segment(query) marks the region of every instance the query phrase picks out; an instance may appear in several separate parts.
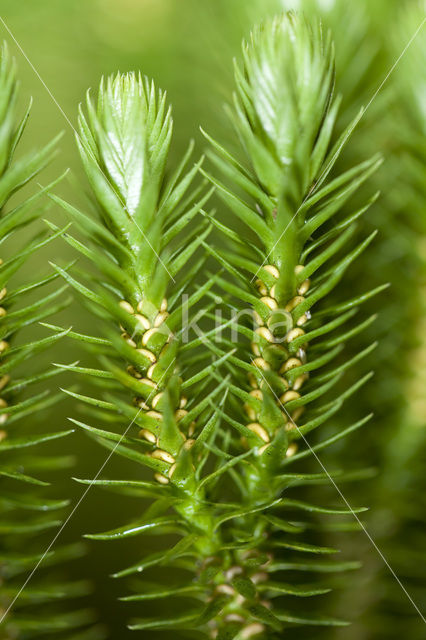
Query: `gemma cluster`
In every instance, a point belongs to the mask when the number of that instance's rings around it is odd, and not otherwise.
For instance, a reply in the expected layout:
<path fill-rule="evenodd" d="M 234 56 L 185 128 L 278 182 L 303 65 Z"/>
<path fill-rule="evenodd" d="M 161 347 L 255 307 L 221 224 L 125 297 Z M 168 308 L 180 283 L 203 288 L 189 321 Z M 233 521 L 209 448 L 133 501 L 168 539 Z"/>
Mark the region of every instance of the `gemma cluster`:
<path fill-rule="evenodd" d="M 139 436 L 154 447 L 148 455 L 169 465 L 167 475 L 156 472 L 153 477 L 161 484 L 168 484 L 176 469 L 176 459 L 171 452 L 159 447 L 163 420 L 162 406 L 165 396 L 165 389 L 167 385 L 167 369 L 171 369 L 177 376 L 178 370 L 176 363 L 167 365 L 166 372 L 161 365 L 162 360 L 166 358 L 170 342 L 174 339 L 173 334 L 167 327 L 168 310 L 168 300 L 164 298 L 158 310 L 153 310 L 153 305 L 149 305 L 143 301 L 138 302 L 136 312 L 130 302 L 123 300 L 119 303 L 120 307 L 134 318 L 141 327 L 141 332 L 134 332 L 132 336 L 122 327 L 121 338 L 141 356 L 142 360 L 127 367 L 127 371 L 141 386 L 141 395 L 134 397 L 133 401 L 142 413 L 149 426 L 139 431 Z M 187 397 L 181 393 L 174 411 L 174 419 L 177 425 L 189 413 L 185 408 L 187 402 Z M 179 430 L 182 441 L 180 445 L 188 449 L 196 442 L 191 437 L 194 433 L 196 426 L 196 421 L 191 421 L 185 433 Z M 147 307 L 151 312 L 150 316 Z"/>
<path fill-rule="evenodd" d="M 271 437 L 266 428 L 261 425 L 258 418 L 263 398 L 262 389 L 267 388 L 268 384 L 262 372 L 272 370 L 278 375 L 274 378 L 275 386 L 273 393 L 286 421 L 286 430 L 296 429 L 296 424 L 303 412 L 303 407 L 299 407 L 292 412 L 286 407 L 288 403 L 291 411 L 291 402 L 297 400 L 301 397 L 300 391 L 303 385 L 308 378 L 308 374 L 304 373 L 289 381 L 286 374 L 307 362 L 306 343 L 303 339 L 305 333 L 302 327 L 311 317 L 310 312 L 305 313 L 295 323 L 290 314 L 299 304 L 305 300 L 304 295 L 308 292 L 310 285 L 309 279 L 304 280 L 298 288 L 297 293 L 284 307 L 284 311 L 291 320 L 293 327 L 283 336 L 274 337 L 274 329 L 280 317 L 279 303 L 275 297 L 276 283 L 270 286 L 258 277 L 255 282 L 256 289 L 260 295 L 260 301 L 267 309 L 267 315 L 266 322 L 257 312 L 253 314 L 257 325 L 251 347 L 254 357 L 251 363 L 260 370 L 258 374 L 249 373 L 248 377 L 251 388 L 250 395 L 258 403 L 252 404 L 245 404 L 244 408 L 251 422 L 246 426 L 257 435 L 266 443 L 258 451 L 260 456 L 269 445 Z M 273 281 L 279 280 L 280 272 L 276 266 L 269 264 L 263 266 L 262 270 L 268 274 Z M 292 443 L 287 450 L 286 455 L 291 457 L 297 450 L 297 443 Z M 303 271 L 304 265 L 296 265 L 295 270 L 296 275 Z"/>

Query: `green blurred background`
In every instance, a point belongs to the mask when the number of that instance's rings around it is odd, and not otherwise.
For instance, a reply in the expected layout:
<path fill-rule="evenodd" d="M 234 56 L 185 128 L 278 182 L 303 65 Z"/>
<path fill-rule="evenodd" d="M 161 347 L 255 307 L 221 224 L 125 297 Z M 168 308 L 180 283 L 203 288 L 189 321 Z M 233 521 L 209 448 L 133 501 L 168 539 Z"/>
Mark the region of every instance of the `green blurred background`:
<path fill-rule="evenodd" d="M 364 55 L 374 60 L 368 76 L 372 84 L 356 86 L 356 73 L 338 73 L 338 88 L 347 92 L 354 109 L 370 98 L 386 71 L 387 55 L 383 51 L 389 28 L 395 21 L 397 9 L 410 5 L 410 0 L 359 0 L 352 6 L 345 0 L 311 0 L 114 0 L 0 0 L 0 15 L 50 91 L 50 95 L 4 26 L 0 24 L 0 29 L 18 63 L 21 91 L 22 109 L 31 95 L 34 101 L 29 131 L 22 144 L 28 148 L 43 144 L 60 131 L 64 132 L 56 164 L 43 174 L 41 181 L 45 183 L 70 166 L 72 171 L 57 190 L 72 203 L 81 202 L 85 186 L 75 146 L 72 125 L 76 124 L 77 104 L 84 100 L 86 90 L 91 87 L 95 93 L 101 76 L 120 71 L 140 70 L 155 79 L 158 86 L 166 89 L 173 106 L 175 134 L 172 150 L 172 162 L 182 154 L 190 138 L 194 138 L 200 153 L 204 145 L 198 129 L 201 123 L 212 135 L 227 139 L 230 132 L 222 104 L 232 96 L 232 57 L 238 54 L 241 37 L 248 35 L 251 24 L 279 10 L 302 7 L 308 14 L 316 4 L 327 23 L 328 10 L 335 4 L 340 12 L 339 32 L 335 34 L 338 45 L 344 41 L 349 22 L 359 20 L 359 66 Z M 97 543 L 89 545 L 89 556 L 70 567 L 74 576 L 92 578 L 96 586 L 91 601 L 108 627 L 110 639 L 123 639 L 136 636 L 124 630 L 130 607 L 118 604 L 115 598 L 125 590 L 107 576 L 117 568 L 128 565 L 145 552 L 146 539 L 134 539 L 112 545 Z M 127 502 L 96 490 L 89 492 L 63 533 L 63 541 L 76 539 L 86 532 L 104 530 L 125 521 L 130 514 L 140 512 L 142 506 L 130 498 Z M 76 467 L 66 472 L 66 476 L 93 477 L 105 459 L 104 451 L 78 433 L 50 448 L 53 453 L 70 453 L 76 456 Z M 90 332 L 90 318 L 77 302 L 61 314 L 58 323 Z M 64 261 L 72 257 L 62 243 L 57 243 L 39 257 L 31 269 L 44 270 L 49 259 Z M 75 413 L 75 407 L 66 399 L 52 414 L 52 429 L 62 429 L 66 424 L 67 416 Z M 55 353 L 55 362 L 70 362 L 88 356 L 77 352 L 74 344 L 63 341 Z M 61 477 L 56 485 L 59 496 L 65 493 L 76 502 L 84 489 Z M 381 140 L 385 145 L 390 141 L 378 133 L 366 140 L 370 120 L 366 117 L 362 150 L 367 152 Z M 123 462 L 112 459 L 108 464 L 107 473 L 130 477 L 132 469 L 123 469 Z M 392 77 L 383 93 L 388 96 L 397 91 Z M 52 209 L 48 217 L 56 222 L 65 220 L 60 212 Z M 350 53 L 344 67 L 351 63 Z"/>

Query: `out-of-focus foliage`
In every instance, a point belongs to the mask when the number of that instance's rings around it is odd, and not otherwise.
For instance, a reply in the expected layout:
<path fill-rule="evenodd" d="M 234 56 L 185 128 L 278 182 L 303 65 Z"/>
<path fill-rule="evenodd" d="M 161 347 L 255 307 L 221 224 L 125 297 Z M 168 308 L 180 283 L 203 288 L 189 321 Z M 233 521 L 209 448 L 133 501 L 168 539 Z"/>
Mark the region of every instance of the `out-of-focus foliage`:
<path fill-rule="evenodd" d="M 59 370 L 37 366 L 40 353 L 56 344 L 65 333 L 35 339 L 33 325 L 52 316 L 64 306 L 64 287 L 57 287 L 53 293 L 46 293 L 46 285 L 57 279 L 56 273 L 44 275 L 17 285 L 15 275 L 43 246 L 50 245 L 56 236 L 34 232 L 30 240 L 21 231 L 36 220 L 46 211 L 46 195 L 44 190 L 38 189 L 24 201 L 14 205 L 13 194 L 35 179 L 52 158 L 56 140 L 41 149 L 17 158 L 15 154 L 28 119 L 29 108 L 20 121 L 16 114 L 17 85 L 15 64 L 10 58 L 7 48 L 3 47 L 0 57 L 0 240 L 3 256 L 0 262 L 0 425 L 0 478 L 1 482 L 0 519 L 1 544 L 0 549 L 0 637 L 5 640 L 12 638 L 41 638 L 53 633 L 57 637 L 94 640 L 102 636 L 88 626 L 93 620 L 92 612 L 73 599 L 85 597 L 90 589 L 86 580 L 70 581 L 58 565 L 80 556 L 83 551 L 81 543 L 60 547 L 45 554 L 50 535 L 61 525 L 61 516 L 69 501 L 49 498 L 45 488 L 49 483 L 33 475 L 44 474 L 65 466 L 68 457 L 49 455 L 42 451 L 46 443 L 70 435 L 70 431 L 39 430 L 41 418 L 60 399 L 60 392 L 39 391 L 36 386 L 47 380 L 52 381 Z M 39 575 L 23 591 L 21 588 L 27 576 L 42 558 L 45 562 Z M 25 339 L 20 338 L 24 330 Z"/>

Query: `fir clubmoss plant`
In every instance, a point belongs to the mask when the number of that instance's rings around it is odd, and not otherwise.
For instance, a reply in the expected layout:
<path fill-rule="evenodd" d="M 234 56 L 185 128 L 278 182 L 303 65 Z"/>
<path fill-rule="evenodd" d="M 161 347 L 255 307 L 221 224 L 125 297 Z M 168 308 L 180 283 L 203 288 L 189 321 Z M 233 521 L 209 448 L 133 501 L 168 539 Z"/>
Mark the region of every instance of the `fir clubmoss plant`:
<path fill-rule="evenodd" d="M 175 628 L 204 627 L 216 613 L 216 604 L 203 607 L 218 580 L 208 561 L 221 551 L 222 539 L 218 530 L 229 505 L 214 505 L 212 492 L 206 493 L 229 467 L 239 462 L 238 458 L 211 472 L 203 472 L 218 426 L 218 415 L 211 405 L 212 399 L 224 385 L 209 392 L 210 374 L 221 361 L 208 365 L 209 353 L 198 353 L 201 338 L 183 339 L 192 318 L 184 318 L 213 285 L 213 279 L 188 295 L 183 306 L 181 300 L 194 274 L 199 271 L 206 258 L 194 255 L 210 231 L 204 220 L 188 228 L 210 194 L 191 186 L 198 173 L 200 163 L 186 173 L 191 147 L 172 177 L 164 178 L 173 122 L 164 93 L 158 92 L 146 78 L 129 74 L 110 79 L 100 87 L 97 109 L 87 100 L 87 119 L 81 111 L 78 144 L 84 166 L 93 190 L 101 224 L 54 196 L 84 233 L 89 230 L 92 242 L 91 247 L 67 233 L 64 237 L 76 249 L 91 260 L 100 272 L 100 276 L 84 284 L 59 267 L 58 271 L 88 302 L 93 311 L 104 319 L 103 337 L 69 333 L 75 338 L 89 343 L 97 348 L 102 369 L 67 368 L 95 377 L 105 396 L 100 399 L 71 392 L 74 397 L 88 404 L 91 416 L 117 426 L 115 433 L 74 421 L 108 448 L 152 470 L 152 480 L 96 480 L 95 484 L 126 492 L 131 488 L 141 496 L 155 498 L 154 505 L 135 521 L 113 531 L 89 536 L 96 539 L 111 540 L 146 533 L 173 533 L 181 538 L 171 550 L 143 558 L 135 565 L 118 573 L 117 577 L 137 574 L 151 567 L 175 565 L 191 570 L 198 580 L 182 585 L 165 585 L 151 592 L 141 585 L 141 593 L 128 599 L 146 600 L 182 594 L 198 596 L 201 606 L 178 619 L 135 622 L 132 628 L 169 627 Z"/>
<path fill-rule="evenodd" d="M 275 553 L 270 570 L 309 567 L 302 562 L 280 561 L 280 553 L 273 548 L 287 547 L 281 530 L 291 531 L 291 523 L 283 519 L 284 509 L 343 514 L 346 509 L 327 509 L 300 501 L 300 485 L 315 480 L 301 474 L 295 498 L 285 498 L 275 505 L 273 500 L 293 486 L 297 477 L 283 472 L 286 466 L 312 454 L 305 436 L 340 413 L 343 403 L 371 378 L 371 374 L 358 377 L 341 390 L 342 375 L 371 352 L 375 345 L 365 346 L 352 358 L 344 358 L 344 344 L 369 326 L 375 317 L 358 318 L 359 305 L 379 292 L 382 287 L 353 298 L 336 300 L 339 284 L 348 268 L 374 238 L 374 233 L 354 246 L 357 221 L 368 209 L 375 196 L 342 217 L 343 207 L 381 163 L 380 158 L 372 158 L 339 175 L 334 165 L 363 111 L 330 148 L 339 100 L 333 100 L 333 59 L 331 42 L 318 25 L 311 27 L 302 20 L 291 15 L 257 30 L 243 50 L 245 68 L 236 70 L 237 94 L 232 117 L 249 162 L 244 165 L 212 139 L 211 159 L 225 178 L 225 184 L 211 174 L 205 174 L 217 188 L 219 197 L 247 227 L 246 235 L 220 223 L 215 223 L 234 244 L 234 250 L 210 249 L 235 280 L 235 285 L 222 278 L 221 285 L 240 310 L 249 304 L 254 310 L 255 324 L 252 328 L 240 323 L 241 335 L 248 338 L 247 349 L 228 361 L 245 371 L 238 378 L 234 373 L 231 390 L 239 399 L 239 413 L 227 419 L 243 436 L 242 446 L 254 446 L 257 453 L 241 484 L 245 485 L 245 499 L 255 506 L 263 505 L 264 516 L 242 526 L 242 530 L 258 530 L 257 549 Z M 362 419 L 344 429 L 339 423 L 339 430 L 329 441 L 313 440 L 314 449 L 321 449 L 364 424 L 366 420 Z M 309 616 L 284 614 L 277 609 L 276 618 L 283 621 L 309 623 Z M 329 483 L 332 479 L 324 472 L 314 478 Z M 267 567 L 263 573 L 264 589 L 268 593 L 268 572 Z M 269 593 L 280 592 L 279 584 L 275 583 Z M 274 517 L 268 515 L 268 496 Z M 276 518 L 276 510 L 281 508 L 281 518 Z"/>
<path fill-rule="evenodd" d="M 334 549 L 313 544 L 315 527 L 322 526 L 309 514 L 353 515 L 352 509 L 304 502 L 303 485 L 331 481 L 328 473 L 291 472 L 289 465 L 316 453 L 366 423 L 365 417 L 329 438 L 318 438 L 309 449 L 306 436 L 337 416 L 344 402 L 371 376 L 360 377 L 333 397 L 332 391 L 344 374 L 375 346 L 367 346 L 351 359 L 344 357 L 344 343 L 373 322 L 358 316 L 358 307 L 381 289 L 328 302 L 353 262 L 372 241 L 374 234 L 353 246 L 356 222 L 375 199 L 364 196 L 365 204 L 343 217 L 342 208 L 382 162 L 377 156 L 336 176 L 335 163 L 363 112 L 350 124 L 334 145 L 331 141 L 340 101 L 333 97 L 334 71 L 332 42 L 319 26 L 289 13 L 257 29 L 243 51 L 245 68 L 236 70 L 237 91 L 233 119 L 246 154 L 243 164 L 211 138 L 213 164 L 225 176 L 226 184 L 210 172 L 204 174 L 244 228 L 238 232 L 203 209 L 210 194 L 202 185 L 193 187 L 202 162 L 186 172 L 189 152 L 170 178 L 165 171 L 172 127 L 165 96 L 139 75 L 120 75 L 101 84 L 96 108 L 88 98 L 86 116 L 80 113 L 78 144 L 84 168 L 92 188 L 99 221 L 57 197 L 51 197 L 68 212 L 81 236 L 63 234 L 66 241 L 95 265 L 97 273 L 80 277 L 59 267 L 55 268 L 82 297 L 99 320 L 100 335 L 68 334 L 90 345 L 98 356 L 100 368 L 66 367 L 93 378 L 103 396 L 69 393 L 86 405 L 95 425 L 72 420 L 108 449 L 151 470 L 151 478 L 81 481 L 153 499 L 152 505 L 131 523 L 89 538 L 111 540 L 148 533 L 176 535 L 174 546 L 144 557 L 115 577 L 151 575 L 151 582 L 134 583 L 136 593 L 125 599 L 138 602 L 181 597 L 195 601 L 182 613 L 134 621 L 130 628 L 196 631 L 219 640 L 275 636 L 297 625 L 339 625 L 343 622 L 312 612 L 315 606 L 294 603 L 330 590 L 318 580 L 318 574 L 350 568 L 352 564 L 307 560 L 307 554 L 330 554 Z M 217 345 L 213 341 L 224 325 L 187 340 L 188 307 L 210 317 L 211 288 L 219 284 L 239 313 L 247 309 L 254 318 L 254 326 L 232 318 L 225 324 L 237 326 L 242 342 Z M 205 262 L 205 253 L 214 255 L 230 278 L 217 273 L 201 286 L 192 281 Z M 216 225 L 230 244 L 229 251 L 206 243 L 211 225 Z M 161 567 L 170 567 L 186 576 L 185 582 L 161 583 Z M 294 576 L 306 572 L 307 583 Z M 186 306 L 180 297 L 189 292 Z"/>
<path fill-rule="evenodd" d="M 40 445 L 66 435 L 71 432 L 40 432 L 39 421 L 49 408 L 58 401 L 61 393 L 33 392 L 33 385 L 51 379 L 58 371 L 53 368 L 34 367 L 39 354 L 62 338 L 61 334 L 33 340 L 26 339 L 26 330 L 64 307 L 63 286 L 49 293 L 45 286 L 57 278 L 55 273 L 16 285 L 14 276 L 36 252 L 55 238 L 44 233 L 28 237 L 23 228 L 37 220 L 46 208 L 44 190 L 37 189 L 35 194 L 14 205 L 9 202 L 14 194 L 36 177 L 51 159 L 56 144 L 55 140 L 44 148 L 16 159 L 14 155 L 29 116 L 29 109 L 20 122 L 16 121 L 17 86 L 15 65 L 9 56 L 7 48 L 3 45 L 0 64 L 0 229 L 2 256 L 0 262 L 0 424 L 1 537 L 0 554 L 0 636 L 1 640 L 44 638 L 49 634 L 70 639 L 95 640 L 101 636 L 86 626 L 92 621 L 92 614 L 86 610 L 73 611 L 68 600 L 86 595 L 88 586 L 85 581 L 65 582 L 58 564 L 82 555 L 82 545 L 78 544 L 60 548 L 46 555 L 40 573 L 21 591 L 25 579 L 41 559 L 55 528 L 61 524 L 60 516 L 68 501 L 48 498 L 44 488 L 49 484 L 33 475 L 63 468 L 69 458 L 43 455 Z M 20 251 L 13 243 L 19 243 L 21 237 Z"/>

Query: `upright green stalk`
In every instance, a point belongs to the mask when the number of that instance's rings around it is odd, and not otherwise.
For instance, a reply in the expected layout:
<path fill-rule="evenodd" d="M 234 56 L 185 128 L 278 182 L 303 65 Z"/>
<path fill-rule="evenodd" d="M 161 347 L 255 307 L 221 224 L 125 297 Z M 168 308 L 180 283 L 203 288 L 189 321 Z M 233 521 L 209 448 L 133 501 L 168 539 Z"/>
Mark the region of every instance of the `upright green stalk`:
<path fill-rule="evenodd" d="M 93 621 L 93 613 L 85 609 L 74 611 L 73 599 L 86 596 L 91 587 L 84 581 L 65 581 L 57 564 L 82 556 L 82 544 L 69 545 L 44 553 L 61 521 L 60 517 L 68 501 L 48 498 L 44 489 L 49 483 L 34 477 L 33 473 L 62 469 L 70 463 L 69 456 L 42 455 L 39 445 L 60 438 L 71 432 L 40 432 L 40 422 L 47 419 L 48 408 L 57 402 L 60 394 L 48 391 L 33 392 L 33 385 L 51 379 L 57 372 L 38 363 L 39 356 L 46 348 L 56 343 L 63 334 L 29 341 L 24 331 L 64 308 L 63 286 L 49 293 L 45 287 L 58 277 L 54 274 L 17 284 L 15 275 L 39 249 L 48 245 L 56 236 L 43 234 L 28 238 L 21 228 L 38 219 L 46 209 L 43 199 L 46 189 L 38 191 L 18 204 L 9 204 L 12 196 L 36 177 L 52 158 L 56 141 L 51 142 L 43 149 L 15 159 L 15 150 L 24 131 L 29 114 L 29 109 L 20 122 L 16 122 L 16 106 L 18 90 L 15 65 L 3 45 L 0 63 L 0 240 L 2 257 L 0 261 L 0 473 L 1 487 L 0 510 L 0 636 L 2 640 L 44 638 L 48 635 L 77 640 L 98 640 L 103 634 L 88 625 Z M 37 565 L 37 570 L 26 584 L 27 578 Z"/>
<path fill-rule="evenodd" d="M 377 156 L 337 176 L 333 168 L 355 125 L 362 116 L 362 111 L 332 146 L 331 142 L 340 100 L 333 98 L 334 69 L 331 36 L 323 34 L 319 24 L 310 25 L 290 13 L 255 30 L 249 44 L 243 46 L 244 69 L 236 68 L 237 94 L 231 116 L 249 164 L 244 164 L 211 138 L 211 161 L 225 177 L 226 183 L 207 173 L 223 201 L 250 233 L 211 219 L 232 243 L 232 250 L 209 249 L 237 283 L 217 279 L 240 311 L 246 307 L 253 309 L 254 325 L 236 320 L 241 336 L 248 339 L 247 349 L 229 358 L 229 364 L 242 370 L 240 376 L 236 371 L 231 389 L 236 399 L 226 420 L 242 436 L 236 450 L 254 452 L 239 481 L 244 502 L 253 508 L 262 506 L 263 515 L 241 520 L 240 531 L 254 531 L 249 543 L 259 552 L 269 553 L 270 561 L 263 569 L 262 577 L 247 576 L 267 597 L 255 608 L 265 634 L 285 623 L 324 624 L 328 621 L 273 608 L 269 597 L 296 592 L 303 596 L 323 592 L 320 587 L 295 589 L 272 582 L 269 574 L 293 569 L 325 571 L 324 567 L 283 557 L 280 549 L 324 553 L 332 551 L 286 539 L 287 533 L 300 534 L 310 525 L 300 522 L 296 512 L 353 513 L 349 508 L 324 508 L 304 502 L 297 498 L 279 498 L 283 492 L 307 482 L 332 481 L 326 470 L 313 476 L 286 474 L 285 467 L 313 453 L 305 436 L 339 414 L 345 400 L 370 379 L 371 373 L 342 388 L 336 386 L 343 374 L 376 346 L 367 346 L 352 358 L 344 357 L 344 343 L 367 327 L 375 318 L 356 319 L 359 305 L 377 293 L 383 287 L 343 301 L 327 302 L 349 267 L 374 238 L 375 232 L 354 247 L 353 240 L 359 217 L 369 208 L 375 196 L 342 218 L 342 208 L 382 162 Z M 363 418 L 327 440 L 315 440 L 314 450 L 324 448 L 367 422 Z M 329 395 L 334 386 L 338 395 Z M 282 517 L 290 509 L 288 519 Z"/>
<path fill-rule="evenodd" d="M 192 309 L 214 284 L 214 278 L 191 292 L 191 281 L 206 259 L 195 255 L 210 230 L 203 217 L 200 224 L 194 224 L 195 217 L 209 197 L 199 185 L 189 191 L 201 163 L 185 173 L 193 145 L 171 177 L 164 177 L 173 123 L 164 93 L 156 91 L 147 79 L 130 73 L 101 83 L 97 109 L 87 100 L 87 119 L 81 112 L 78 145 L 101 222 L 96 221 L 60 199 L 52 196 L 70 215 L 79 230 L 89 236 L 90 244 L 65 233 L 66 242 L 92 261 L 100 273 L 83 284 L 58 266 L 57 271 L 86 299 L 92 312 L 100 318 L 101 335 L 88 336 L 71 332 L 70 336 L 95 346 L 102 370 L 71 366 L 66 369 L 93 376 L 104 393 L 102 398 L 68 392 L 88 405 L 91 417 L 113 426 L 113 432 L 72 420 L 106 447 L 152 470 L 154 479 L 122 480 L 95 479 L 94 484 L 153 498 L 153 504 L 133 522 L 112 531 L 87 536 L 94 539 L 109 540 L 142 534 L 173 534 L 179 539 L 169 551 L 146 556 L 134 565 L 115 574 L 119 578 L 151 570 L 156 578 L 161 565 L 183 568 L 192 575 L 187 583 L 154 588 L 142 585 L 140 592 L 125 599 L 142 601 L 181 595 L 199 600 L 198 606 L 178 618 L 134 621 L 132 629 L 167 627 L 206 629 L 224 598 L 208 603 L 229 564 L 229 553 L 224 546 L 220 526 L 232 505 L 215 504 L 214 486 L 225 471 L 239 462 L 214 446 L 214 439 L 220 436 L 218 411 L 211 403 L 225 383 L 210 391 L 212 372 L 227 356 L 211 364 L 210 351 L 198 350 L 206 338 L 191 335 Z"/>

